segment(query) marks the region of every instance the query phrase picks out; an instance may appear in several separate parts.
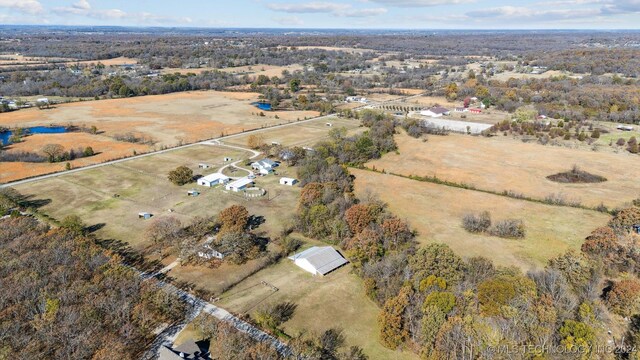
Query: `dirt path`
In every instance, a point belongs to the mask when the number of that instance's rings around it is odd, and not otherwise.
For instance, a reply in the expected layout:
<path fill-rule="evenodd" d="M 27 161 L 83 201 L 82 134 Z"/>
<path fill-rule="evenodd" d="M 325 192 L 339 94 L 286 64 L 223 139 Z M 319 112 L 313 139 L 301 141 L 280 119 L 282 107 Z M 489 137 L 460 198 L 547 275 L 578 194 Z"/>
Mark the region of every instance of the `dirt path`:
<path fill-rule="evenodd" d="M 220 146 L 238 150 L 246 151 L 252 153 L 252 156 L 248 159 L 254 159 L 259 156 L 261 152 L 246 148 L 221 143 L 221 140 L 213 140 L 202 144 L 205 145 Z M 240 170 L 245 171 L 249 173 L 249 175 L 253 174 L 253 171 L 236 165 L 240 163 L 244 160 L 238 160 L 234 162 L 226 165 L 221 168 L 216 172 L 222 174 L 224 170 L 230 167 L 233 167 Z"/>

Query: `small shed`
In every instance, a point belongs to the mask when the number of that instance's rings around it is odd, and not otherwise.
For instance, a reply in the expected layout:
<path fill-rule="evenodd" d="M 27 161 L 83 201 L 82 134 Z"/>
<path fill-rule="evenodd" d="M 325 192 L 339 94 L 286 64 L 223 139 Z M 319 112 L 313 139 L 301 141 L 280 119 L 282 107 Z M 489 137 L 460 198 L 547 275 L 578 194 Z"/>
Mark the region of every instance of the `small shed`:
<path fill-rule="evenodd" d="M 280 184 L 283 185 L 292 186 L 298 183 L 298 180 L 293 178 L 290 178 L 284 177 L 280 179 Z"/>
<path fill-rule="evenodd" d="M 192 189 L 187 192 L 188 197 L 189 196 L 195 197 L 201 194 L 200 193 L 200 192 L 194 189 Z"/>
<path fill-rule="evenodd" d="M 143 219 L 145 220 L 150 219 L 153 215 L 151 213 L 145 212 L 140 212 L 138 215 L 139 219 Z"/>

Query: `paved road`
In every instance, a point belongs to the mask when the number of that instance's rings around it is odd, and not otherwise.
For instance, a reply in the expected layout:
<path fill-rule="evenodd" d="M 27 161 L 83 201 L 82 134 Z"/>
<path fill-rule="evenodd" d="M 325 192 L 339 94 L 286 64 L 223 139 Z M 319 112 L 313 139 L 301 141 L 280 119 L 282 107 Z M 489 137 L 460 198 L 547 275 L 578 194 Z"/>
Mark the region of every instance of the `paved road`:
<path fill-rule="evenodd" d="M 214 139 L 210 139 L 198 142 L 162 150 L 147 153 L 101 163 L 78 168 L 56 173 L 49 174 L 12 182 L 4 184 L 0 184 L 0 188 L 2 188 L 26 184 L 42 180 L 66 175 L 97 168 L 151 156 L 200 145 L 211 145 L 213 141 L 220 141 L 246 135 L 246 134 L 257 133 L 285 127 L 292 126 L 322 119 L 334 117 L 337 115 L 331 113 L 330 115 L 326 115 L 299 121 L 246 131 L 245 132 L 221 137 Z M 249 149 L 238 147 L 240 149 L 247 151 L 254 151 Z"/>
<path fill-rule="evenodd" d="M 151 347 L 143 357 L 143 359 L 156 359 L 160 347 L 164 345 L 172 345 L 177 335 L 199 314 L 203 311 L 222 321 L 230 323 L 237 329 L 247 334 L 257 341 L 270 343 L 280 353 L 285 356 L 292 355 L 291 351 L 285 343 L 244 321 L 236 317 L 226 310 L 216 306 L 171 284 L 159 280 L 159 286 L 176 295 L 192 307 L 189 313 L 182 323 L 169 327 L 156 337 Z M 251 159 L 258 157 L 260 152 L 238 146 L 224 144 L 220 141 L 245 135 L 251 133 L 256 133 L 327 118 L 336 117 L 335 113 L 305 120 L 252 130 L 215 139 L 211 139 L 172 148 L 134 156 L 52 174 L 45 175 L 0 185 L 0 188 L 31 183 L 46 179 L 57 177 L 106 166 L 186 148 L 201 145 L 222 146 L 247 151 L 252 153 Z M 144 280 L 156 277 L 159 273 L 147 274 L 132 267 Z M 219 172 L 230 166 L 245 170 L 237 166 L 241 160 L 222 167 Z M 178 263 L 175 262 L 162 270 L 166 271 Z M 355 109 L 370 108 L 372 104 L 361 106 Z M 406 96 L 406 100 L 422 95 Z M 389 102 L 379 102 L 377 105 Z"/>
<path fill-rule="evenodd" d="M 259 156 L 261 152 L 246 148 L 226 144 L 222 144 L 220 140 L 213 140 L 201 143 L 205 145 L 220 146 L 240 150 L 247 151 L 252 153 L 252 156 L 248 159 L 254 159 Z M 240 163 L 244 160 L 239 160 L 232 163 L 226 165 L 221 168 L 216 172 L 222 174 L 225 169 L 229 167 L 233 167 L 243 171 L 249 172 L 248 173 L 253 175 L 253 171 L 236 165 Z"/>
<path fill-rule="evenodd" d="M 253 133 L 257 133 L 285 127 L 292 126 L 318 120 L 331 118 L 336 116 L 336 114 L 330 114 L 309 119 L 246 131 L 242 133 L 233 134 L 213 139 L 209 139 L 194 143 L 157 151 L 133 156 L 78 168 L 56 173 L 49 174 L 12 182 L 4 184 L 0 184 L 0 188 L 26 184 L 42 180 L 66 175 L 115 164 L 173 151 L 200 145 L 207 145 L 218 144 L 222 145 L 221 141 L 238 137 Z M 413 95 L 402 98 L 363 105 L 352 110 L 357 110 L 365 108 L 370 108 L 388 103 L 404 100 L 408 100 L 424 95 L 422 94 Z M 253 150 L 240 147 L 236 147 L 229 145 L 223 145 L 247 151 L 255 152 Z"/>

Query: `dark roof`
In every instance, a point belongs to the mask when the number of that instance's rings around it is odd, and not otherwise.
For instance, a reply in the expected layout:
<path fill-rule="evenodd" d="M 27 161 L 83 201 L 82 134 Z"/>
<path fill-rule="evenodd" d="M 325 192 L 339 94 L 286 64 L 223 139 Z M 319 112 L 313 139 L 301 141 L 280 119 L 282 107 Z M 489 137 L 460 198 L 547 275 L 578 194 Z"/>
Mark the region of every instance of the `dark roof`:
<path fill-rule="evenodd" d="M 189 339 L 180 345 L 173 348 L 167 346 L 163 346 L 160 348 L 158 360 L 175 360 L 179 359 L 198 360 L 209 360 L 210 358 L 208 352 L 208 342 L 203 341 L 199 342 L 195 342 L 193 339 Z"/>
<path fill-rule="evenodd" d="M 440 106 L 436 106 L 429 109 L 429 110 L 434 113 L 439 114 L 443 114 L 449 112 L 450 112 L 450 110 L 446 108 Z"/>
<path fill-rule="evenodd" d="M 179 353 L 183 353 L 192 355 L 195 354 L 199 354 L 201 351 L 200 347 L 199 347 L 193 339 L 188 339 L 182 344 L 173 348 L 174 351 Z"/>

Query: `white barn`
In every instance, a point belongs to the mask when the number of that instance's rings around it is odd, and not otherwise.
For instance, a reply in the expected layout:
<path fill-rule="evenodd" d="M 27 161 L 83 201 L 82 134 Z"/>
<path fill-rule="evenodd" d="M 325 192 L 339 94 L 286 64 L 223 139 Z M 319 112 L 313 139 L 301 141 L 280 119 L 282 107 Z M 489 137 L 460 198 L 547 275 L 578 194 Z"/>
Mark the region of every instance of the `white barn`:
<path fill-rule="evenodd" d="M 292 186 L 298 183 L 298 180 L 293 178 L 290 178 L 284 177 L 280 179 L 280 183 L 281 185 L 285 185 Z"/>
<path fill-rule="evenodd" d="M 229 177 L 223 174 L 219 173 L 214 173 L 198 179 L 197 181 L 198 185 L 209 187 L 212 187 L 219 184 L 226 184 L 230 179 Z"/>
<path fill-rule="evenodd" d="M 420 115 L 434 118 L 441 117 L 444 115 L 450 115 L 450 110 L 443 107 L 437 106 L 431 108 L 427 110 L 420 111 Z"/>
<path fill-rule="evenodd" d="M 318 247 L 315 246 L 289 257 L 290 260 L 293 260 L 296 265 L 314 275 L 324 275 L 348 263 L 348 261 L 337 251 L 332 246 Z"/>
<path fill-rule="evenodd" d="M 245 177 L 237 180 L 226 185 L 226 190 L 237 192 L 241 191 L 245 189 L 250 185 L 254 183 L 253 179 L 251 179 L 247 177 Z"/>

